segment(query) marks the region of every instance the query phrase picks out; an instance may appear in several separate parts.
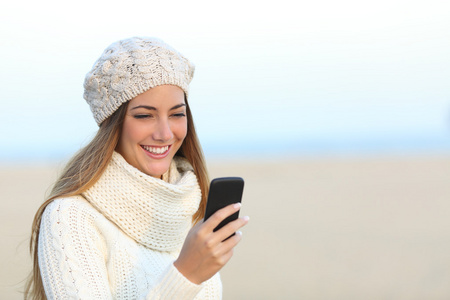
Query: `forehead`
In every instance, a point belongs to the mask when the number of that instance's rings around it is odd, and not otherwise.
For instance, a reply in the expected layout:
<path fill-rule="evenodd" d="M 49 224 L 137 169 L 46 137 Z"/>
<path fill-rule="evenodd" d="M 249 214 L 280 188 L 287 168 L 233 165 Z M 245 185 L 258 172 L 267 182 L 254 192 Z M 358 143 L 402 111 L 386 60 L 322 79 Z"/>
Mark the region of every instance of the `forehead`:
<path fill-rule="evenodd" d="M 157 108 L 171 107 L 175 105 L 181 104 L 185 104 L 185 98 L 184 91 L 180 87 L 172 85 L 163 85 L 152 88 L 130 100 L 129 105 L 130 109 L 136 106 L 143 105 L 148 105 Z"/>

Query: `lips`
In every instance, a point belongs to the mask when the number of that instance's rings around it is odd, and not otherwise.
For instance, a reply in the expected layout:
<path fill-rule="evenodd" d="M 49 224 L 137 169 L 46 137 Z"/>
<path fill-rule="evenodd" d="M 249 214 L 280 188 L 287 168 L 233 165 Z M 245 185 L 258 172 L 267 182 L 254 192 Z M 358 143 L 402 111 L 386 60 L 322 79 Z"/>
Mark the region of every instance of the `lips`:
<path fill-rule="evenodd" d="M 153 146 L 141 145 L 142 148 L 149 154 L 153 157 L 164 157 L 169 153 L 170 145 L 158 147 Z"/>

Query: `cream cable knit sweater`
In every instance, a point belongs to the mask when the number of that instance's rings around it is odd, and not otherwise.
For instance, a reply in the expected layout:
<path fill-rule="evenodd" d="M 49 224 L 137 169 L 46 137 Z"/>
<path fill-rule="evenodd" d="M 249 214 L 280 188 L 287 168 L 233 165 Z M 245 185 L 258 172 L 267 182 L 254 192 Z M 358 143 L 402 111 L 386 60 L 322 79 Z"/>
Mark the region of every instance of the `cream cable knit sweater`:
<path fill-rule="evenodd" d="M 219 273 L 200 285 L 193 284 L 182 275 L 172 264 L 178 256 L 185 237 L 191 226 L 191 219 L 198 207 L 200 199 L 200 189 L 189 164 L 183 159 L 175 158 L 168 172 L 159 180 L 144 174 L 127 163 L 120 154 L 114 153 L 112 160 L 105 172 L 96 184 L 82 195 L 78 196 L 55 200 L 46 208 L 42 218 L 38 248 L 39 263 L 46 293 L 49 299 L 221 299 L 222 289 Z"/>

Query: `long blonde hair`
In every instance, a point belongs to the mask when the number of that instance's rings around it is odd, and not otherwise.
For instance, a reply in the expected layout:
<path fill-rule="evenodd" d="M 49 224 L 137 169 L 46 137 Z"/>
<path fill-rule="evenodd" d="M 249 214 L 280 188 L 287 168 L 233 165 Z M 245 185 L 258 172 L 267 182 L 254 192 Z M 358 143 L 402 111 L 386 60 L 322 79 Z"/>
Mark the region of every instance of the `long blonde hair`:
<path fill-rule="evenodd" d="M 38 248 L 40 225 L 42 216 L 45 209 L 54 199 L 64 197 L 79 195 L 94 185 L 103 173 L 110 161 L 113 153 L 118 143 L 121 134 L 123 119 L 124 121 L 128 103 L 124 103 L 117 111 L 102 123 L 96 135 L 91 142 L 72 157 L 56 182 L 49 196 L 36 212 L 32 226 L 32 231 L 30 241 L 30 251 L 33 263 L 33 267 L 25 287 L 24 299 L 42 300 L 46 298 L 38 261 Z M 193 167 L 195 173 L 202 193 L 202 197 L 198 211 L 193 215 L 193 222 L 196 223 L 200 221 L 204 215 L 209 185 L 209 179 L 202 149 L 196 133 L 192 116 L 187 100 L 185 98 L 188 127 L 187 135 L 182 145 L 176 155 L 184 157 L 190 162 Z"/>

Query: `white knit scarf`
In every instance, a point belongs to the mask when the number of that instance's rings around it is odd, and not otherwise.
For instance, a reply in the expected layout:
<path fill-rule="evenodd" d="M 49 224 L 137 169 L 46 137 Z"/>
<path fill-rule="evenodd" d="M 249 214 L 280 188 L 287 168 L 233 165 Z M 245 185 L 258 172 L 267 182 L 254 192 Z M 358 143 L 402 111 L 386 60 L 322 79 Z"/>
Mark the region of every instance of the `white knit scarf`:
<path fill-rule="evenodd" d="M 196 177 L 190 164 L 184 159 L 180 157 L 174 157 L 169 169 L 163 176 L 163 180 L 152 177 L 129 165 L 120 154 L 114 152 L 111 161 L 99 180 L 89 189 L 81 194 L 104 215 L 137 242 L 151 249 L 170 252 L 181 248 L 187 233 L 192 225 L 192 216 L 197 211 L 201 198 L 201 192 Z"/>

